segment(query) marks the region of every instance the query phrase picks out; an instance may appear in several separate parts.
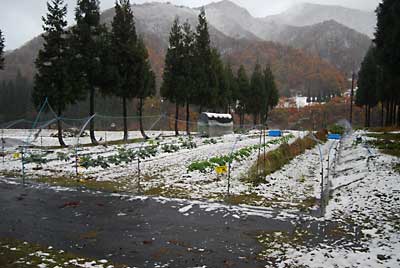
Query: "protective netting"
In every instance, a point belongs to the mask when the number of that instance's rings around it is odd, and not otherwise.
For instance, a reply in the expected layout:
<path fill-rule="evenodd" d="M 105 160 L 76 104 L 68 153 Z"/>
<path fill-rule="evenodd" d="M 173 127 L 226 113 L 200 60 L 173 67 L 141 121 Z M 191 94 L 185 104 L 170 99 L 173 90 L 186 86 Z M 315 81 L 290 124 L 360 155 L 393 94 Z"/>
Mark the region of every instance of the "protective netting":
<path fill-rule="evenodd" d="M 142 173 L 142 165 L 147 165 L 151 159 L 164 153 L 172 153 L 180 151 L 193 149 L 204 144 L 211 144 L 218 141 L 211 137 L 197 137 L 197 115 L 192 115 L 189 122 L 180 117 L 177 121 L 174 116 L 165 114 L 138 116 L 112 116 L 96 114 L 90 117 L 78 118 L 69 118 L 58 115 L 46 99 L 34 119 L 22 119 L 1 124 L 1 142 L 2 174 L 18 177 L 22 176 L 24 183 L 26 178 L 37 176 L 55 176 L 97 178 L 98 172 L 106 177 L 130 176 L 137 181 L 137 187 L 140 188 Z M 233 154 L 237 148 L 237 143 L 242 140 L 243 136 L 250 131 L 257 128 L 252 125 L 240 126 L 235 124 L 235 129 L 241 134 L 233 135 L 229 141 L 231 148 L 229 155 Z M 229 162 L 229 169 L 220 173 L 228 177 L 228 193 L 229 189 L 230 170 L 232 162 Z M 95 146 L 90 133 L 90 125 L 94 124 L 94 132 Z M 128 131 L 127 139 L 124 140 L 124 127 L 125 123 Z M 175 137 L 175 125 L 178 129 L 179 137 Z M 59 125 L 62 129 L 61 138 L 58 131 Z M 67 145 L 60 147 L 60 139 Z M 106 172 L 111 166 L 113 171 Z"/>

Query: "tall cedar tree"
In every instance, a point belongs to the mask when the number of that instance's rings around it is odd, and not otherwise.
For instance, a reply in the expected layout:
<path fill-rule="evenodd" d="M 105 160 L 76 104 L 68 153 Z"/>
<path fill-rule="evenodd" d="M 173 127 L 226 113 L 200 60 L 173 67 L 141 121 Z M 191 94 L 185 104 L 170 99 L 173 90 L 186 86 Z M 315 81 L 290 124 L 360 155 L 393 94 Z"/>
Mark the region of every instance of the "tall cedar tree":
<path fill-rule="evenodd" d="M 225 91 L 226 97 L 225 101 L 226 109 L 226 113 L 231 113 L 231 112 L 234 107 L 236 103 L 235 94 L 236 91 L 237 93 L 237 82 L 236 78 L 234 74 L 230 63 L 227 63 L 224 68 L 224 72 L 226 87 L 226 93 Z"/>
<path fill-rule="evenodd" d="M 89 112 L 89 116 L 93 116 L 95 113 L 95 95 L 97 90 L 102 87 L 102 63 L 101 58 L 103 37 L 106 33 L 106 29 L 104 25 L 100 25 L 100 15 L 99 0 L 77 0 L 77 6 L 75 12 L 76 25 L 72 29 L 71 44 L 75 55 L 74 62 L 74 67 L 72 68 L 72 72 L 76 72 L 74 76 L 81 81 L 79 88 L 83 91 L 89 93 L 89 99 L 90 105 Z M 95 136 L 95 123 L 93 118 L 90 123 L 90 136 L 92 144 L 97 144 Z"/>
<path fill-rule="evenodd" d="M 210 83 L 212 95 L 211 96 L 211 101 L 214 112 L 222 112 L 220 111 L 226 112 L 227 108 L 227 104 L 229 95 L 228 90 L 229 90 L 227 80 L 225 73 L 225 67 L 220 57 L 219 53 L 217 49 L 213 48 L 211 53 L 212 57 L 212 71 L 211 75 L 213 76 L 212 80 L 216 83 Z"/>
<path fill-rule="evenodd" d="M 175 104 L 175 135 L 178 136 L 179 134 L 178 128 L 179 114 L 179 106 L 183 105 L 187 100 L 184 87 L 185 81 L 184 82 L 185 77 L 184 72 L 185 68 L 184 63 L 181 56 L 183 53 L 183 43 L 182 45 L 183 35 L 182 26 L 179 22 L 179 18 L 176 18 L 173 24 L 170 32 L 169 41 L 169 46 L 166 54 L 164 71 L 163 74 L 163 82 L 161 88 L 161 96 L 169 100 Z"/>
<path fill-rule="evenodd" d="M 202 8 L 200 13 L 198 17 L 198 24 L 196 28 L 195 43 L 195 63 L 196 69 L 194 73 L 194 76 L 196 80 L 196 87 L 193 100 L 196 104 L 200 106 L 200 113 L 203 107 L 208 107 L 213 96 L 212 88 L 216 82 L 216 78 L 212 71 L 212 53 L 211 48 L 209 31 L 204 8 Z"/>
<path fill-rule="evenodd" d="M 0 70 L 4 69 L 4 49 L 5 45 L 4 41 L 5 43 L 4 37 L 1 30 L 0 31 Z"/>
<path fill-rule="evenodd" d="M 272 71 L 270 65 L 267 65 L 264 71 L 264 78 L 266 90 L 267 101 L 266 106 L 263 111 L 264 113 L 263 124 L 267 124 L 266 123 L 268 119 L 268 113 L 278 104 L 279 100 L 279 93 L 276 85 L 274 76 Z"/>
<path fill-rule="evenodd" d="M 389 94 L 384 94 L 389 98 L 386 100 L 387 114 L 387 125 L 396 123 L 396 109 L 398 109 L 397 120 L 398 125 L 400 122 L 400 109 L 396 108 L 400 107 L 400 95 L 397 89 L 400 85 L 400 45 L 399 47 L 400 39 L 400 2 L 397 0 L 384 0 L 379 6 L 377 10 L 377 20 L 378 18 L 377 28 L 374 41 L 376 45 L 378 63 L 381 69 L 380 72 L 382 72 L 381 77 L 385 78 L 384 85 L 389 85 Z"/>
<path fill-rule="evenodd" d="M 257 125 L 262 112 L 267 105 L 267 101 L 268 97 L 266 93 L 266 88 L 263 74 L 261 66 L 257 63 L 255 66 L 251 79 L 250 86 L 249 97 L 247 100 L 247 112 L 253 115 L 253 121 L 254 125 Z"/>
<path fill-rule="evenodd" d="M 149 138 L 145 133 L 143 126 L 143 122 L 142 118 L 143 112 L 143 104 L 145 99 L 155 95 L 156 91 L 155 75 L 151 68 L 151 65 L 149 59 L 148 52 L 145 46 L 143 39 L 139 37 L 137 48 L 137 52 L 139 56 L 139 60 L 140 66 L 138 78 L 139 84 L 137 95 L 136 95 L 139 100 L 138 110 L 139 116 L 140 130 L 142 135 L 145 139 Z"/>
<path fill-rule="evenodd" d="M 247 100 L 249 95 L 250 87 L 249 79 L 247 75 L 246 71 L 243 65 L 241 65 L 238 71 L 237 78 L 237 89 L 234 93 L 234 99 L 236 99 L 236 109 L 235 109 L 240 118 L 240 127 L 243 128 L 244 122 L 244 118 L 247 106 Z"/>
<path fill-rule="evenodd" d="M 195 57 L 195 37 L 190 25 L 187 20 L 182 27 L 183 32 L 182 39 L 182 55 L 181 55 L 183 63 L 184 70 L 183 77 L 183 83 L 182 87 L 185 91 L 181 93 L 185 95 L 186 111 L 186 131 L 187 135 L 190 135 L 190 105 L 193 101 L 193 97 L 195 88 L 195 67 L 194 63 Z"/>
<path fill-rule="evenodd" d="M 33 96 L 34 104 L 38 107 L 47 98 L 50 104 L 55 108 L 58 118 L 58 139 L 61 146 L 66 146 L 63 140 L 62 131 L 62 123 L 61 119 L 62 113 L 69 104 L 73 104 L 77 99 L 77 95 L 74 91 L 74 86 L 68 72 L 69 60 L 71 57 L 71 52 L 68 46 L 66 25 L 67 26 L 66 16 L 67 12 L 67 8 L 63 0 L 54 0 L 50 3 L 47 3 L 48 12 L 46 17 L 42 17 L 44 33 L 43 35 L 44 43 L 43 49 L 40 50 L 35 63 L 37 71 L 35 78 Z"/>
<path fill-rule="evenodd" d="M 375 107 L 378 103 L 377 90 L 378 68 L 376 60 L 376 52 L 374 47 L 371 47 L 368 52 L 363 61 L 358 76 L 358 89 L 356 93 L 356 104 L 365 107 L 365 127 L 370 127 L 370 120 L 371 108 Z"/>
<path fill-rule="evenodd" d="M 138 94 L 140 85 L 139 81 L 143 79 L 140 75 L 140 69 L 143 62 L 139 57 L 138 43 L 133 13 L 129 0 L 120 0 L 115 2 L 115 15 L 112 22 L 111 38 L 112 64 L 115 68 L 115 81 L 114 94 L 122 99 L 123 117 L 124 141 L 128 141 L 127 109 L 127 101 L 134 98 Z"/>

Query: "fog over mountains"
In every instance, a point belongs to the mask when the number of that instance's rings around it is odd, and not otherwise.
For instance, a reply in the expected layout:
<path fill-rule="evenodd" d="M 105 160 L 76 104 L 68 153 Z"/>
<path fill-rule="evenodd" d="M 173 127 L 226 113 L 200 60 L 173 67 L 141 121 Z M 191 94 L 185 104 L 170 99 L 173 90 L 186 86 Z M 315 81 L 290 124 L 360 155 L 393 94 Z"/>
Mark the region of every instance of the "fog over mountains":
<path fill-rule="evenodd" d="M 237 65 L 243 64 L 250 70 L 252 64 L 259 59 L 263 60 L 262 64 L 272 64 L 282 90 L 296 89 L 305 92 L 305 78 L 301 76 L 313 69 L 330 70 L 324 73 L 332 75 L 322 78 L 332 82 L 333 77 L 338 78 L 340 73 L 348 76 L 353 69 L 357 69 L 371 43 L 371 38 L 376 20 L 375 13 L 334 6 L 329 6 L 310 4 L 303 4 L 290 9 L 281 14 L 262 18 L 255 18 L 245 9 L 227 0 L 205 6 L 206 15 L 210 25 L 210 32 L 213 45 L 219 49 L 223 57 Z M 199 9 L 173 5 L 168 3 L 158 3 L 154 2 L 133 6 L 138 32 L 145 37 L 146 44 L 149 48 L 153 66 L 160 81 L 170 28 L 174 19 L 178 16 L 182 22 L 188 20 L 195 28 Z M 32 78 L 34 71 L 34 59 L 42 44 L 41 38 L 36 38 L 15 51 L 9 52 L 6 56 L 6 69 L 0 76 L 0 80 L 13 79 L 18 71 L 28 78 Z M 109 24 L 114 16 L 114 9 L 103 11 L 102 22 Z M 290 62 L 300 64 L 301 72 L 294 73 L 290 66 Z M 236 55 L 253 55 L 247 59 L 243 57 L 244 62 L 235 62 Z M 256 49 L 258 54 L 253 54 Z M 286 66 L 286 71 L 281 67 Z"/>
<path fill-rule="evenodd" d="M 363 11 L 339 6 L 304 3 L 292 7 L 283 13 L 266 17 L 264 21 L 270 22 L 274 22 L 278 24 L 283 24 L 295 26 L 307 26 L 329 20 L 333 20 L 357 31 L 365 34 L 372 38 L 374 33 L 377 20 L 374 12 Z"/>

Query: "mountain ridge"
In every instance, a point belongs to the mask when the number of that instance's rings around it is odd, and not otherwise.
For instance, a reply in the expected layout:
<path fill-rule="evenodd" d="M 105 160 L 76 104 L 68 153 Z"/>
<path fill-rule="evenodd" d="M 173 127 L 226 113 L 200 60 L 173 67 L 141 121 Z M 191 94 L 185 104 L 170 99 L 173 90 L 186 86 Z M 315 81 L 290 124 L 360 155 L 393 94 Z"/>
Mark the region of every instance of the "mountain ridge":
<path fill-rule="evenodd" d="M 207 7 L 205 7 L 210 26 L 210 33 L 213 46 L 217 47 L 225 60 L 233 63 L 235 70 L 241 63 L 250 71 L 258 59 L 262 60 L 261 64 L 271 64 L 277 79 L 281 92 L 301 92 L 305 95 L 307 84 L 318 84 L 313 80 L 320 80 L 322 84 L 333 84 L 343 90 L 345 86 L 344 77 L 336 67 L 316 56 L 311 56 L 296 47 L 275 42 L 265 41 L 260 38 L 255 38 L 252 33 L 246 33 L 239 37 L 232 37 L 222 32 L 215 26 L 212 13 L 207 13 Z M 170 4 L 153 2 L 140 5 L 132 5 L 135 16 L 138 33 L 143 36 L 149 51 L 151 61 L 157 75 L 158 84 L 160 84 L 170 28 L 176 16 L 180 16 L 181 22 L 188 20 L 193 26 L 197 23 L 198 10 L 182 6 L 177 6 Z M 32 79 L 34 72 L 34 58 L 42 43 L 41 38 L 37 37 L 29 42 L 24 46 L 12 52 L 6 56 L 6 70 L 0 77 L 4 80 L 6 76 L 11 80 L 19 70 L 25 76 Z M 101 18 L 102 22 L 109 24 L 114 14 L 114 10 L 110 9 L 103 12 Z M 321 69 L 321 76 L 310 81 L 311 78 L 304 78 L 305 74 Z M 245 18 L 251 16 L 247 11 L 242 11 L 239 6 L 239 10 Z M 222 5 L 230 5 L 231 1 L 224 1 Z M 255 19 L 255 24 L 263 21 Z M 258 51 L 258 56 L 253 52 Z M 236 5 L 231 7 L 237 9 Z M 241 61 L 235 59 L 240 57 Z M 241 27 L 247 31 L 246 27 Z"/>

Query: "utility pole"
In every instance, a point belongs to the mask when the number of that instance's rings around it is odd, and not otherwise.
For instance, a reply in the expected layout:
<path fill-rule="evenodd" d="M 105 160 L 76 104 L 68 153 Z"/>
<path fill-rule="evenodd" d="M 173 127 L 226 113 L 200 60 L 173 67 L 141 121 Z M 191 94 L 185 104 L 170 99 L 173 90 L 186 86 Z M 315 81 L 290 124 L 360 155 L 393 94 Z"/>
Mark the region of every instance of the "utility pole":
<path fill-rule="evenodd" d="M 352 75 L 352 82 L 351 91 L 350 110 L 350 119 L 349 121 L 352 126 L 353 116 L 353 106 L 354 90 L 355 77 L 355 73 L 353 70 Z"/>

